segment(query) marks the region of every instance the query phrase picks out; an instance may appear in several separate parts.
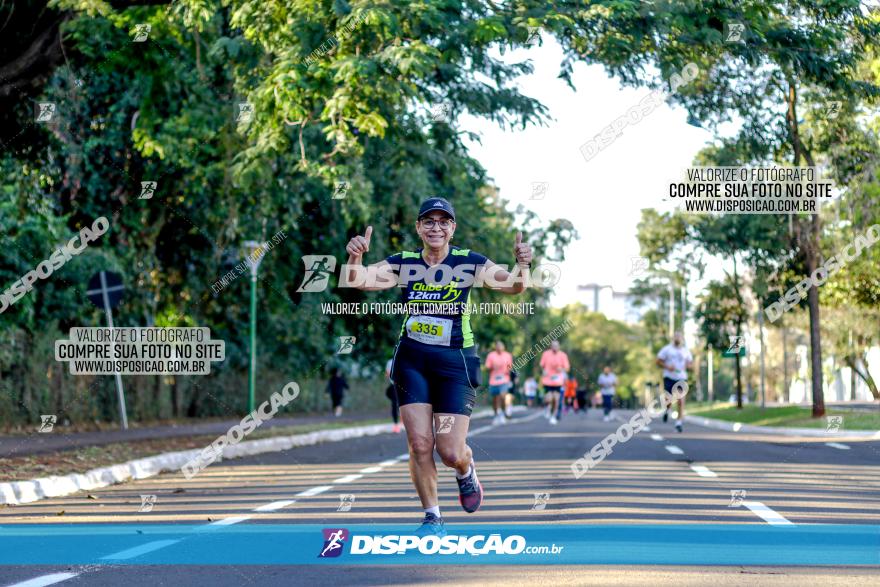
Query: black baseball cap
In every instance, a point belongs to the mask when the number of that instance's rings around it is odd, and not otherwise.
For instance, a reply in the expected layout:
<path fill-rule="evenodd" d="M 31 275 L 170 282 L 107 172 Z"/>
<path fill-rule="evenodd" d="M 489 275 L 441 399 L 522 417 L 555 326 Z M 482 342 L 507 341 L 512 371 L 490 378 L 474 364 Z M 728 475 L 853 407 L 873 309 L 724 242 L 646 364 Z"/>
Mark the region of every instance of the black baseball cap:
<path fill-rule="evenodd" d="M 426 200 L 421 204 L 418 217 L 420 219 L 427 214 L 434 211 L 441 211 L 445 213 L 455 220 L 455 214 L 454 209 L 450 203 L 445 199 L 441 197 L 434 197 Z"/>

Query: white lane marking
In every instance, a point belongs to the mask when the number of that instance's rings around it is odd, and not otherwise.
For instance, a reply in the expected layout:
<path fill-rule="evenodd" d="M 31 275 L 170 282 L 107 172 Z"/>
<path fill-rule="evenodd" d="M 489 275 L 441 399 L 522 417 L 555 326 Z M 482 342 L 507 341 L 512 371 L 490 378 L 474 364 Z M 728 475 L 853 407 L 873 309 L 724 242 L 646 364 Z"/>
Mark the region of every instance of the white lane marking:
<path fill-rule="evenodd" d="M 829 442 L 825 443 L 827 446 L 842 450 L 849 450 L 850 446 L 843 444 L 835 442 Z"/>
<path fill-rule="evenodd" d="M 383 468 L 379 466 L 371 466 L 360 470 L 359 473 L 364 474 L 371 474 L 380 472 Z"/>
<path fill-rule="evenodd" d="M 703 477 L 717 477 L 717 474 L 712 471 L 706 467 L 702 465 L 691 465 L 690 468 L 700 476 Z"/>
<path fill-rule="evenodd" d="M 682 449 L 674 445 L 666 445 L 665 448 L 670 453 L 679 455 L 683 453 Z"/>
<path fill-rule="evenodd" d="M 781 515 L 765 505 L 763 503 L 754 501 L 744 501 L 743 504 L 746 507 L 769 524 L 774 525 L 793 525 L 792 523 Z"/>
<path fill-rule="evenodd" d="M 469 431 L 468 436 L 475 436 L 482 433 L 492 429 L 499 425 L 490 425 L 474 429 Z"/>
<path fill-rule="evenodd" d="M 278 510 L 289 506 L 295 503 L 295 500 L 283 500 L 281 501 L 277 501 L 262 505 L 254 509 L 253 511 L 258 512 L 269 512 Z"/>
<path fill-rule="evenodd" d="M 227 526 L 235 524 L 251 519 L 252 516 L 234 516 L 222 519 L 212 522 L 207 525 L 211 526 Z"/>
<path fill-rule="evenodd" d="M 160 540 L 151 542 L 102 557 L 101 560 L 125 560 L 137 557 L 160 549 L 175 543 L 180 542 L 180 538 L 173 540 Z"/>
<path fill-rule="evenodd" d="M 408 461 L 410 457 L 408 453 L 407 453 L 400 455 L 397 457 L 396 458 L 401 461 Z"/>
<path fill-rule="evenodd" d="M 642 428 L 642 431 L 646 432 L 650 432 L 651 430 L 651 428 L 646 426 Z"/>
<path fill-rule="evenodd" d="M 664 439 L 661 435 L 657 434 L 651 434 L 651 439 L 657 441 L 663 441 Z"/>
<path fill-rule="evenodd" d="M 381 467 L 387 467 L 395 465 L 399 463 L 399 459 L 395 458 L 396 459 L 390 459 L 379 463 L 380 468 Z"/>
<path fill-rule="evenodd" d="M 61 582 L 79 575 L 79 573 L 55 573 L 41 576 L 11 585 L 8 587 L 43 587 Z"/>
<path fill-rule="evenodd" d="M 328 486 L 320 486 L 311 488 L 295 495 L 294 497 L 309 497 L 314 496 L 332 489 L 332 486 L 326 485 Z"/>
<path fill-rule="evenodd" d="M 361 474 L 352 474 L 345 476 L 332 481 L 332 483 L 337 484 L 343 484 L 350 483 L 359 479 L 364 476 Z M 377 467 L 375 468 L 381 470 L 381 469 Z"/>

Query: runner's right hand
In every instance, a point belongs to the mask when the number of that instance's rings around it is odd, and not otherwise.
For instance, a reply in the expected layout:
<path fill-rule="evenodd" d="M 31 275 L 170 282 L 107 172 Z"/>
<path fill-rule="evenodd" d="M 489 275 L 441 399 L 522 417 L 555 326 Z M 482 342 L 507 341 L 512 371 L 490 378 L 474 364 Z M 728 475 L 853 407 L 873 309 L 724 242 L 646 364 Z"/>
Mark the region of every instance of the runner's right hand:
<path fill-rule="evenodd" d="M 372 226 L 367 226 L 364 236 L 357 235 L 350 240 L 346 247 L 346 251 L 351 255 L 357 257 L 361 257 L 364 253 L 368 252 L 372 233 Z"/>

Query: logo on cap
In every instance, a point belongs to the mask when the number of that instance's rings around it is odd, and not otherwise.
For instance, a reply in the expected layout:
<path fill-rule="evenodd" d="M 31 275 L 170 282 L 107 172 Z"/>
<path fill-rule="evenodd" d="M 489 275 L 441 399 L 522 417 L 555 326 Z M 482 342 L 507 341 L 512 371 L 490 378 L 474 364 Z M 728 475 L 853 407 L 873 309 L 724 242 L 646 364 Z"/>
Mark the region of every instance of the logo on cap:
<path fill-rule="evenodd" d="M 443 205 L 441 201 L 436 201 L 434 205 L 437 206 L 441 206 Z"/>

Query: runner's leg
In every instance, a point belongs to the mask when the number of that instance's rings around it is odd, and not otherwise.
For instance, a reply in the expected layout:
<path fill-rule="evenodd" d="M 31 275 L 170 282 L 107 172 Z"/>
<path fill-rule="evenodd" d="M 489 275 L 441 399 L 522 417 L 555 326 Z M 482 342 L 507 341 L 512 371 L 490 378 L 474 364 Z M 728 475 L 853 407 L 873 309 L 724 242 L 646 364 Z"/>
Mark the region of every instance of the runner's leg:
<path fill-rule="evenodd" d="M 434 448 L 433 411 L 431 404 L 414 403 L 405 405 L 400 407 L 400 412 L 406 431 L 410 457 L 409 464 L 411 478 L 422 503 L 423 509 L 439 505 L 437 491 L 437 472 L 433 456 Z"/>
<path fill-rule="evenodd" d="M 436 450 L 442 461 L 447 467 L 454 468 L 459 475 L 464 475 L 469 472 L 472 459 L 472 450 L 467 444 L 466 440 L 469 427 L 469 417 L 461 414 L 434 413 L 434 423 L 438 432 L 436 436 Z"/>

